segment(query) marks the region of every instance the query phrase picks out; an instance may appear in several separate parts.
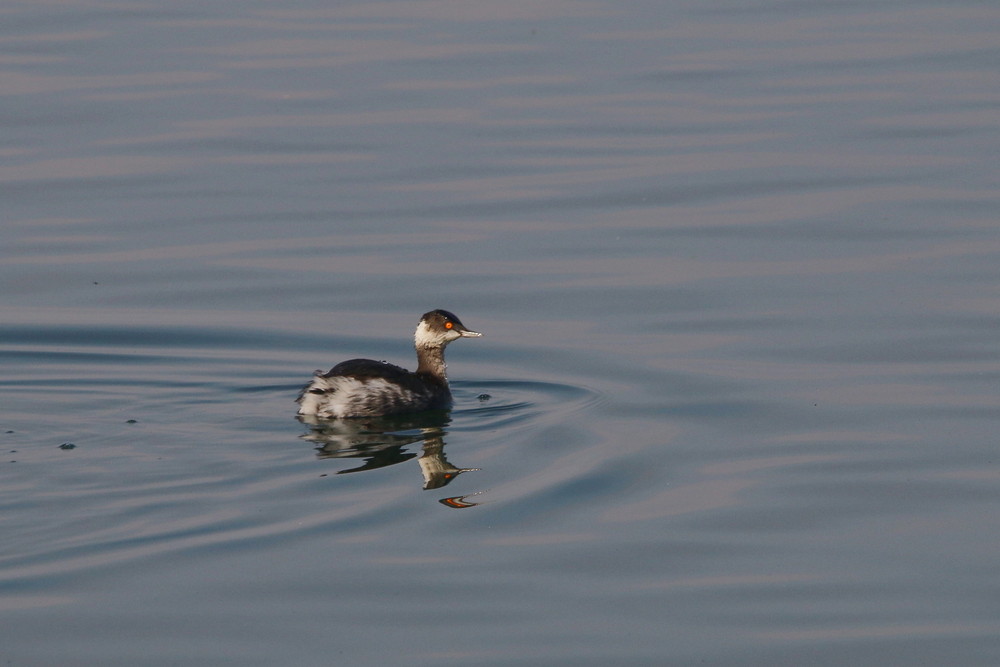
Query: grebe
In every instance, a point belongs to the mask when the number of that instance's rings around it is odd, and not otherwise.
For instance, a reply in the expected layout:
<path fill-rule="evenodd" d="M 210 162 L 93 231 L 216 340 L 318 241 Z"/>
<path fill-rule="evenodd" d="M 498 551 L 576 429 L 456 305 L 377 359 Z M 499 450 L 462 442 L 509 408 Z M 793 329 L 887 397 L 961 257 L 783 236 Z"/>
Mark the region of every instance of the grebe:
<path fill-rule="evenodd" d="M 447 380 L 444 349 L 450 342 L 463 337 L 481 337 L 481 333 L 467 329 L 454 314 L 440 309 L 424 313 L 416 329 L 414 339 L 418 363 L 415 373 L 386 362 L 363 359 L 345 361 L 335 366 L 328 372 L 316 371 L 312 380 L 297 397 L 299 415 L 321 419 L 371 417 L 449 408 L 453 402 Z"/>

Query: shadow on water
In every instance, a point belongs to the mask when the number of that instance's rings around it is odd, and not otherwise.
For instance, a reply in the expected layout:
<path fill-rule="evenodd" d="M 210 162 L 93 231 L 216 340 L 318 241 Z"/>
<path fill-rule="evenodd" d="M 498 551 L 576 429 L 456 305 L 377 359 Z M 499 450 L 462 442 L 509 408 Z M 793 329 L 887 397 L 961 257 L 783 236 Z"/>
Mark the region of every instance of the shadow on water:
<path fill-rule="evenodd" d="M 413 415 L 357 419 L 348 419 L 324 421 L 308 417 L 297 417 L 311 429 L 302 438 L 315 444 L 317 457 L 323 459 L 364 459 L 363 465 L 337 471 L 341 474 L 369 471 L 405 462 L 416 458 L 422 473 L 424 490 L 442 489 L 462 473 L 479 470 L 479 468 L 459 468 L 449 462 L 444 454 L 445 440 L 452 417 L 446 410 Z M 460 508 L 471 507 L 477 504 L 466 501 L 464 496 L 444 499 L 439 502 L 450 507 Z M 408 449 L 419 444 L 421 448 L 420 455 Z"/>
<path fill-rule="evenodd" d="M 539 423 L 554 414 L 563 414 L 593 406 L 600 398 L 597 393 L 581 387 L 554 383 L 494 380 L 454 384 L 457 406 L 449 411 L 435 411 L 416 414 L 357 419 L 323 420 L 302 416 L 296 418 L 310 429 L 299 437 L 312 443 L 318 459 L 344 459 L 353 465 L 359 458 L 362 463 L 338 470 L 336 474 L 372 471 L 415 460 L 421 469 L 424 490 L 442 489 L 463 473 L 482 469 L 461 467 L 450 463 L 445 452 L 449 432 L 460 439 L 475 433 L 477 439 L 493 437 L 489 433 L 511 433 L 514 427 Z M 468 500 L 485 492 L 440 499 L 441 504 L 455 508 L 465 508 L 482 504 Z"/>

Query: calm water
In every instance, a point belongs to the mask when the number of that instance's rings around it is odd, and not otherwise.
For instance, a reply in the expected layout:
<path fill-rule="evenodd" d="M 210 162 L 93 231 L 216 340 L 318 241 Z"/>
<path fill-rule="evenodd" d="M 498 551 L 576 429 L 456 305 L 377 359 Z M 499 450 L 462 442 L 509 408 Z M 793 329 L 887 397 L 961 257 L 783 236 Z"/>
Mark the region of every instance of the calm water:
<path fill-rule="evenodd" d="M 7 2 L 0 10 L 0 314 L 0 662 L 4 665 L 1000 665 L 1000 187 L 1000 12 L 992 2 L 563 2 L 413 0 L 405 2 L 52 2 Z M 361 355 L 413 366 L 410 337 L 420 313 L 441 306 L 487 336 L 448 349 L 457 407 L 450 413 L 368 424 L 305 425 L 295 419 L 293 398 L 314 369 Z"/>

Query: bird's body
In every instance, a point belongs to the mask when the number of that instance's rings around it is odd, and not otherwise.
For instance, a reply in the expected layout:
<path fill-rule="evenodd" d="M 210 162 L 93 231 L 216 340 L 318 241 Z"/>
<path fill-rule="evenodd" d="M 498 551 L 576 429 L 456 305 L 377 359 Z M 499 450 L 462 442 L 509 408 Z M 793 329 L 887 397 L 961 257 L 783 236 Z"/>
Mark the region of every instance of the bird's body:
<path fill-rule="evenodd" d="M 483 334 L 468 330 L 454 314 L 443 310 L 434 310 L 423 315 L 416 330 L 414 339 L 418 362 L 417 370 L 413 372 L 385 362 L 366 359 L 354 359 L 340 363 L 327 372 L 317 371 L 312 380 L 298 396 L 299 415 L 321 419 L 371 417 L 451 408 L 452 399 L 445 371 L 444 350 L 448 343 L 461 337 L 478 337 Z"/>

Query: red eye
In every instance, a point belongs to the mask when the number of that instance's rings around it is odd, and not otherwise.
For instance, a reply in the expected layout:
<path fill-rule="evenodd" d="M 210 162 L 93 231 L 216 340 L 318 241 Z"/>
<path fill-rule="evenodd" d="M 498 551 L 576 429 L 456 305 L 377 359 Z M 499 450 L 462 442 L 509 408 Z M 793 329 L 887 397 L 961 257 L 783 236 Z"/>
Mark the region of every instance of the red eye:
<path fill-rule="evenodd" d="M 444 326 L 445 326 L 446 329 L 452 329 L 454 325 L 453 324 L 452 322 L 446 322 Z"/>

